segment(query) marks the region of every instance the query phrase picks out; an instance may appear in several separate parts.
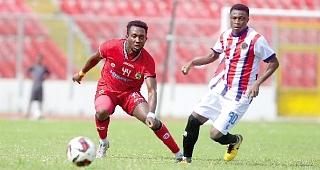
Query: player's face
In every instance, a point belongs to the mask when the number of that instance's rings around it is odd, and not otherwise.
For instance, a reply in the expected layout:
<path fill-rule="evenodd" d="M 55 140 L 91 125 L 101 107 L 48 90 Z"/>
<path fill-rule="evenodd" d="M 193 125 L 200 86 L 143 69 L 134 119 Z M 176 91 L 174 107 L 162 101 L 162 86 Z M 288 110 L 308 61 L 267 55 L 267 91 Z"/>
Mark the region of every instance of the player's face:
<path fill-rule="evenodd" d="M 147 37 L 145 29 L 140 27 L 134 26 L 132 26 L 129 30 L 127 37 L 127 49 L 129 54 L 132 53 L 139 53 L 142 48 L 143 48 L 145 43 L 147 39 Z"/>
<path fill-rule="evenodd" d="M 246 12 L 245 11 L 237 10 L 232 10 L 230 14 L 230 25 L 232 29 L 232 33 L 236 35 L 237 35 L 243 31 L 247 26 L 247 24 L 249 20 L 249 18 Z"/>

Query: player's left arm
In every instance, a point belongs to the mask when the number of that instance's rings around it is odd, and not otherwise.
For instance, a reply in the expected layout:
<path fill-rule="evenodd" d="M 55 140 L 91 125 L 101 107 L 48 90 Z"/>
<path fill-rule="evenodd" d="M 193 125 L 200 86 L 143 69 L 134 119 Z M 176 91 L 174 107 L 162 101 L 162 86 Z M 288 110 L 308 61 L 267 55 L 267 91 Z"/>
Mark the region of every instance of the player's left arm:
<path fill-rule="evenodd" d="M 247 93 L 247 96 L 255 97 L 258 96 L 259 90 L 260 85 L 268 79 L 276 70 L 279 66 L 279 62 L 276 56 L 276 55 L 269 45 L 266 39 L 262 36 L 257 40 L 257 41 L 254 46 L 254 52 L 255 56 L 261 58 L 263 61 L 268 63 L 267 67 L 263 74 L 256 80 L 250 88 Z"/>
<path fill-rule="evenodd" d="M 102 58 L 100 54 L 100 51 L 99 50 L 91 56 L 86 62 L 82 69 L 79 73 L 74 74 L 72 79 L 74 82 L 78 82 L 80 84 L 81 81 L 85 74 L 99 63 Z"/>
<path fill-rule="evenodd" d="M 148 98 L 149 112 L 155 113 L 157 102 L 157 82 L 155 77 L 146 77 L 145 81 L 146 83 L 148 94 Z"/>
<path fill-rule="evenodd" d="M 279 62 L 276 56 L 275 56 L 269 60 L 268 63 L 267 67 L 263 74 L 256 80 L 249 90 L 247 94 L 247 96 L 251 96 L 254 97 L 258 96 L 259 90 L 260 85 L 264 82 L 276 71 L 279 66 Z"/>
<path fill-rule="evenodd" d="M 262 75 L 256 80 L 256 83 L 260 85 L 270 77 L 276 70 L 279 66 L 279 62 L 277 58 L 277 57 L 274 56 L 274 57 L 270 59 L 266 69 Z"/>
<path fill-rule="evenodd" d="M 146 125 L 150 128 L 154 128 L 159 126 L 160 125 L 160 121 L 156 118 L 155 113 L 155 111 L 157 103 L 157 85 L 156 78 L 154 77 L 146 77 L 146 79 L 145 80 L 148 92 L 148 101 L 149 111 L 147 115 L 147 117 L 145 121 Z"/>

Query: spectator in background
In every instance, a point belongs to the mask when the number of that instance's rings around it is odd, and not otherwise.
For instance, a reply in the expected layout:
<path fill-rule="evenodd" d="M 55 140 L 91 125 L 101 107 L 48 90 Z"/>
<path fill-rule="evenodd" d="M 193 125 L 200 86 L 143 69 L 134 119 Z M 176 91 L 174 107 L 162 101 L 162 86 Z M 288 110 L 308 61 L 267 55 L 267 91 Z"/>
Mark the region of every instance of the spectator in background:
<path fill-rule="evenodd" d="M 168 148 L 175 156 L 177 161 L 181 161 L 183 155 L 171 134 L 165 125 L 156 117 L 155 113 L 157 102 L 157 85 L 154 58 L 143 48 L 147 40 L 147 24 L 138 20 L 128 22 L 127 27 L 126 38 L 109 40 L 101 44 L 98 49 L 87 61 L 81 71 L 73 76 L 73 81 L 80 83 L 82 79 L 88 71 L 94 67 L 102 60 L 105 60 L 104 65 L 101 71 L 101 77 L 98 83 L 94 102 L 96 111 L 95 118 L 96 128 L 100 138 L 100 142 L 96 156 L 98 158 L 102 158 L 106 156 L 106 151 L 109 146 L 109 141 L 107 137 L 110 120 L 116 106 L 119 105 L 128 115 L 136 117 L 140 121 L 146 124 L 154 133 Z M 141 87 L 144 82 L 146 83 L 148 94 L 148 102 L 140 92 Z"/>
<path fill-rule="evenodd" d="M 200 128 L 207 120 L 211 120 L 213 124 L 210 131 L 210 136 L 212 140 L 222 145 L 228 145 L 224 157 L 224 161 L 230 161 L 235 158 L 243 139 L 242 135 L 229 133 L 230 131 L 244 115 L 253 99 L 258 96 L 260 85 L 272 75 L 278 67 L 279 63 L 275 53 L 271 48 L 264 37 L 253 29 L 247 26 L 249 19 L 249 9 L 246 5 L 240 4 L 236 4 L 231 7 L 229 20 L 231 28 L 222 33 L 212 48 L 210 53 L 205 56 L 191 60 L 182 67 L 182 73 L 186 76 L 194 66 L 206 65 L 215 61 L 220 58 L 220 63 L 209 84 L 210 89 L 197 104 L 188 119 L 183 136 L 184 159 L 180 163 L 191 163 L 192 159 L 193 150 L 198 138 Z M 259 63 L 262 61 L 268 63 L 266 71 L 258 78 Z"/>
<path fill-rule="evenodd" d="M 29 102 L 26 115 L 25 114 L 25 118 L 30 119 L 34 118 L 37 119 L 41 118 L 43 110 L 42 111 L 43 91 L 43 82 L 50 74 L 50 72 L 47 67 L 42 64 L 43 57 L 40 54 L 38 57 L 37 55 L 36 63 L 27 69 L 27 76 L 32 78 L 33 83 L 31 93 L 30 101 Z M 29 117 L 31 116 L 31 108 L 34 101 L 37 101 L 38 103 L 39 108 L 35 111 L 33 117 Z"/>

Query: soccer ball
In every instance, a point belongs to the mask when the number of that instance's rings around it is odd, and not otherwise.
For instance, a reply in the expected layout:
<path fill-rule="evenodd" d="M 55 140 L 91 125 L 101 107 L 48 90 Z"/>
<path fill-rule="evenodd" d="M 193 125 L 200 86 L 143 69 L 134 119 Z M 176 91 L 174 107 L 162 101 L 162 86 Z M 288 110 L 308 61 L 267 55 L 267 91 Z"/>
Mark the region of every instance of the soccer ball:
<path fill-rule="evenodd" d="M 78 136 L 78 137 L 73 138 L 68 144 L 66 151 L 66 153 L 68 161 L 74 164 L 79 167 L 86 166 L 87 166 L 93 162 L 96 156 L 96 151 L 95 146 L 92 140 L 86 137 L 82 136 Z"/>

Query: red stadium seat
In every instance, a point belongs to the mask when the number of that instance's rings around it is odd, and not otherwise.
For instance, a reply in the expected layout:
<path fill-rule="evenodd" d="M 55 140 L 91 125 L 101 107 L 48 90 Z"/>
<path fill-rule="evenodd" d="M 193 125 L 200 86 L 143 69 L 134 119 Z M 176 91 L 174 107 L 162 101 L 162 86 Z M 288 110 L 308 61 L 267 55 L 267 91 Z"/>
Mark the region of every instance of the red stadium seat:
<path fill-rule="evenodd" d="M 291 9 L 292 5 L 292 3 L 288 0 L 280 0 L 279 2 L 281 5 L 281 9 Z"/>
<path fill-rule="evenodd" d="M 292 5 L 293 5 L 295 9 L 302 9 L 302 10 L 306 9 L 306 6 L 304 5 L 304 1 L 300 0 L 292 0 Z"/>
<path fill-rule="evenodd" d="M 118 4 L 114 1 L 104 0 L 106 1 L 101 2 L 101 10 L 100 10 L 98 15 L 105 16 L 117 16 L 118 14 L 118 10 L 116 6 L 114 5 Z"/>
<path fill-rule="evenodd" d="M 320 10 L 319 2 L 312 0 L 263 0 L 205 0 L 201 1 L 197 0 L 178 0 L 179 4 L 176 13 L 176 19 L 180 19 L 175 26 L 176 39 L 177 43 L 173 45 L 176 47 L 175 52 L 179 58 L 177 67 L 196 56 L 210 51 L 210 46 L 199 41 L 198 37 L 209 37 L 216 36 L 220 31 L 219 24 L 214 23 L 220 23 L 221 11 L 221 7 L 229 7 L 235 3 L 242 3 L 246 4 L 251 8 L 295 9 L 311 9 Z M 61 9 L 67 9 L 71 11 L 65 13 L 77 13 L 73 11 L 76 10 L 80 14 L 102 16 L 107 18 L 117 16 L 121 17 L 125 16 L 129 17 L 148 18 L 149 33 L 148 36 L 150 38 L 146 46 L 156 59 L 158 63 L 162 64 L 165 51 L 160 50 L 166 48 L 166 37 L 169 32 L 169 22 L 171 15 L 171 11 L 173 8 L 173 0 L 101 0 L 97 1 L 91 0 L 72 0 L 75 2 L 65 0 L 61 0 L 65 7 Z M 102 40 L 122 35 L 119 31 L 123 30 L 121 25 L 103 21 L 99 22 L 87 21 L 76 22 L 91 41 L 91 48 L 96 49 Z M 308 44 L 319 43 L 319 33 L 315 31 L 305 32 L 279 28 L 281 29 L 278 35 L 281 43 L 299 43 L 303 42 Z M 256 30 L 265 36 L 268 42 L 272 42 L 275 33 L 273 28 L 267 24 L 261 24 L 258 21 L 257 24 L 251 23 Z M 273 22 L 270 25 L 279 21 L 284 22 L 297 22 L 301 19 L 292 19 L 288 17 L 267 17 L 251 16 L 253 20 Z M 205 80 L 190 80 L 185 76 L 181 76 L 177 71 L 176 75 L 179 82 L 189 82 L 187 81 L 201 82 Z M 288 78 L 285 82 L 290 85 L 299 86 L 299 82 L 293 81 L 294 79 Z M 160 17 L 164 18 L 163 22 L 153 22 L 152 18 L 149 21 L 149 17 Z M 206 74 L 206 69 L 198 69 L 196 74 Z M 301 68 L 296 73 L 296 79 L 300 79 Z M 203 23 L 194 22 L 194 19 L 209 19 L 200 21 Z M 295 65 L 301 61 L 293 57 Z M 0 33 L 9 31 L 0 27 Z M 192 40 L 197 41 L 194 45 L 190 45 Z M 205 22 L 213 22 L 212 26 Z M 157 68 L 157 72 L 162 71 L 161 68 Z M 316 23 L 320 20 L 312 20 Z M 159 48 L 157 44 L 164 46 Z M 262 65 L 260 70 L 265 69 Z"/>
<path fill-rule="evenodd" d="M 319 10 L 320 6 L 319 7 L 320 3 L 319 1 L 309 0 L 305 0 L 306 5 L 308 9 L 313 10 Z M 317 3 L 318 1 L 318 5 Z"/>

